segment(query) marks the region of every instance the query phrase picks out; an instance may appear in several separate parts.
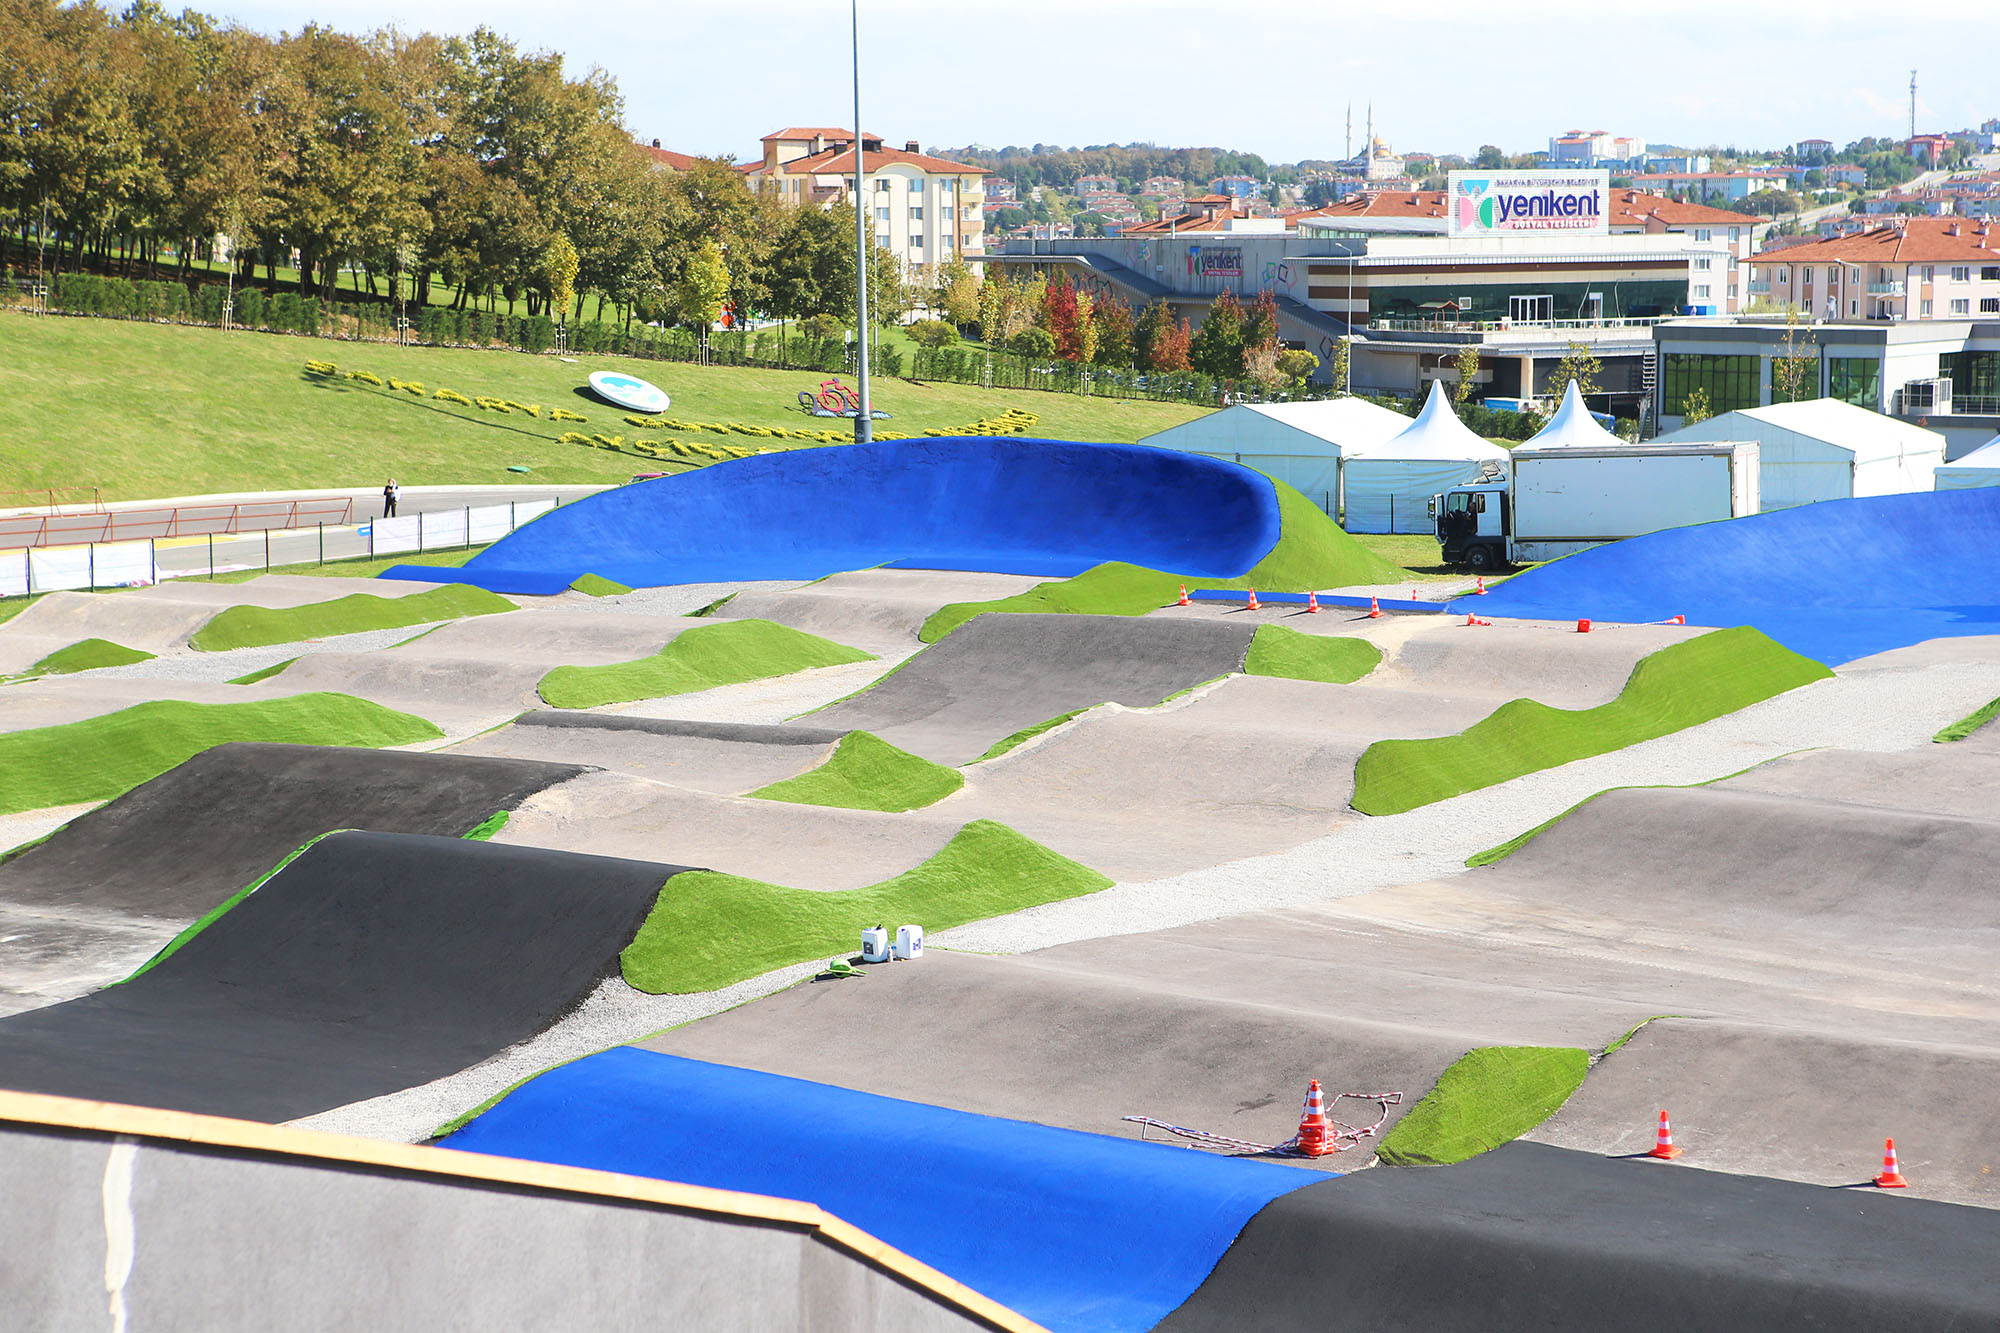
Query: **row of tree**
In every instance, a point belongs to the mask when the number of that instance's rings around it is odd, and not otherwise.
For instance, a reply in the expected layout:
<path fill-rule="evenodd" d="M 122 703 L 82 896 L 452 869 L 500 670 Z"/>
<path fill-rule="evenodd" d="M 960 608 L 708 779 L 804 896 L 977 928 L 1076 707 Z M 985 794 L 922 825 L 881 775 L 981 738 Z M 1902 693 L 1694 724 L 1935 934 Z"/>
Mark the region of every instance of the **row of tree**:
<path fill-rule="evenodd" d="M 581 315 L 587 293 L 625 314 L 707 324 L 729 307 L 784 317 L 852 316 L 854 212 L 795 206 L 750 188 L 726 160 L 702 160 L 685 172 L 661 171 L 623 128 L 621 95 L 602 70 L 572 77 L 557 54 L 525 51 L 485 27 L 460 38 L 384 30 L 359 37 L 316 25 L 275 38 L 144 0 L 114 14 L 91 1 L 0 0 L 0 220 L 0 262 L 196 280 L 195 265 L 232 260 L 242 281 L 261 263 L 267 289 L 278 288 L 278 268 L 296 265 L 298 294 L 332 296 L 343 272 L 364 294 L 427 301 L 434 279 L 455 288 L 455 305 L 526 301 L 530 314 Z M 889 317 L 906 306 L 896 260 L 877 252 L 879 303 Z"/>

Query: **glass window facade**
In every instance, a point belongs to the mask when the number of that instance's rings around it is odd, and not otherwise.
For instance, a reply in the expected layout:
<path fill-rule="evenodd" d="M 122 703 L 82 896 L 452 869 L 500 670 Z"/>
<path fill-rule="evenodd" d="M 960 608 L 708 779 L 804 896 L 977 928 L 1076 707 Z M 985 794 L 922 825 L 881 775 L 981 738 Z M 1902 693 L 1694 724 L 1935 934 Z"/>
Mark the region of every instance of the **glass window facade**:
<path fill-rule="evenodd" d="M 1460 286 L 1396 286 L 1392 280 L 1371 280 L 1368 288 L 1369 312 L 1371 319 L 1435 317 L 1435 304 L 1449 300 L 1460 302 L 1457 320 L 1493 322 L 1513 318 L 1509 298 L 1527 293 L 1550 298 L 1550 319 L 1569 319 L 1665 316 L 1677 312 L 1688 298 L 1688 281 L 1629 282 L 1603 281 L 1571 283 L 1536 281 L 1531 285 L 1515 276 L 1489 285 L 1466 279 Z M 1602 297 L 1598 306 L 1591 301 L 1593 293 Z"/>
<path fill-rule="evenodd" d="M 1760 406 L 1760 357 L 1753 355 L 1670 354 L 1664 358 L 1664 415 L 1682 415 L 1686 395 L 1698 389 L 1705 391 L 1711 414 Z"/>
<path fill-rule="evenodd" d="M 1872 410 L 1881 410 L 1881 362 L 1872 358 L 1830 358 L 1828 364 L 1829 396 L 1840 401 Z"/>
<path fill-rule="evenodd" d="M 1966 351 L 1941 355 L 1939 375 L 1952 379 L 1954 397 L 2000 397 L 2000 351 Z"/>

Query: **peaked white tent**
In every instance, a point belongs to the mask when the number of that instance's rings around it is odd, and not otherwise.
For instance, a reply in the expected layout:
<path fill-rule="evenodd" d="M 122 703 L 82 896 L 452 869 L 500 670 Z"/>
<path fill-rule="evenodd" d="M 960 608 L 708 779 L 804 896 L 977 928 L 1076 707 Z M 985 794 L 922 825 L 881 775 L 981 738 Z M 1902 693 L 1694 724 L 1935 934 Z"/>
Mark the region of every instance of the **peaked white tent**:
<path fill-rule="evenodd" d="M 1142 443 L 1241 463 L 1288 483 L 1332 514 L 1338 500 L 1340 459 L 1352 451 L 1386 442 L 1409 425 L 1409 417 L 1361 398 L 1344 397 L 1313 402 L 1233 405 L 1142 439 Z"/>
<path fill-rule="evenodd" d="M 1383 444 L 1350 455 L 1342 462 L 1347 531 L 1363 533 L 1426 533 L 1434 530 L 1428 507 L 1430 497 L 1450 487 L 1478 479 L 1488 463 L 1505 466 L 1509 451 L 1474 434 L 1453 413 L 1440 382 L 1433 382 L 1431 394 L 1419 416 L 1399 434 Z"/>
<path fill-rule="evenodd" d="M 1569 447 L 1599 448 L 1622 445 L 1623 441 L 1606 429 L 1592 416 L 1583 403 L 1576 380 L 1572 379 L 1568 384 L 1560 406 L 1545 426 L 1522 447 L 1530 449 Z"/>
<path fill-rule="evenodd" d="M 1937 466 L 1934 470 L 1934 482 L 1936 490 L 1959 489 L 2000 485 L 2000 434 L 1980 447 L 1955 461 Z"/>
<path fill-rule="evenodd" d="M 1824 500 L 1933 490 L 1935 470 L 1944 463 L 1945 436 L 1830 397 L 1731 411 L 1658 437 L 1653 443 L 1754 442 L 1759 445 L 1761 506 L 1764 512 Z"/>

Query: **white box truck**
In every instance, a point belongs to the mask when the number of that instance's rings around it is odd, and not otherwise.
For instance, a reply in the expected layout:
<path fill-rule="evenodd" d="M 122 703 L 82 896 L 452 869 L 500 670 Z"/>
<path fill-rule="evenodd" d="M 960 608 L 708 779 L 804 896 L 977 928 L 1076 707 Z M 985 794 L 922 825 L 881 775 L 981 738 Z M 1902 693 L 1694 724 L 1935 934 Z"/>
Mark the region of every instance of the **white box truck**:
<path fill-rule="evenodd" d="M 1484 572 L 1509 564 L 1549 560 L 1605 543 L 1670 528 L 1758 513 L 1758 446 L 1750 441 L 1697 444 L 1573 447 L 1515 451 L 1504 469 L 1485 479 L 1432 496 L 1431 509 L 1444 562 Z"/>

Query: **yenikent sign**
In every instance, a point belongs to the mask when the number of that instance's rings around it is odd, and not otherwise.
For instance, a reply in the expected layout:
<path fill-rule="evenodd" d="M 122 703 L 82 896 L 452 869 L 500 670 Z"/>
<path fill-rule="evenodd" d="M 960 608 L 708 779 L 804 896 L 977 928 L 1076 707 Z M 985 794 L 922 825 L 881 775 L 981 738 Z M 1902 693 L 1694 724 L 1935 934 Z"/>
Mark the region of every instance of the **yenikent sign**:
<path fill-rule="evenodd" d="M 1448 174 L 1449 234 L 1454 237 L 1498 236 L 1558 232 L 1569 234 L 1599 235 L 1608 233 L 1609 174 L 1608 170 L 1522 170 L 1493 172 L 1455 171 Z"/>

